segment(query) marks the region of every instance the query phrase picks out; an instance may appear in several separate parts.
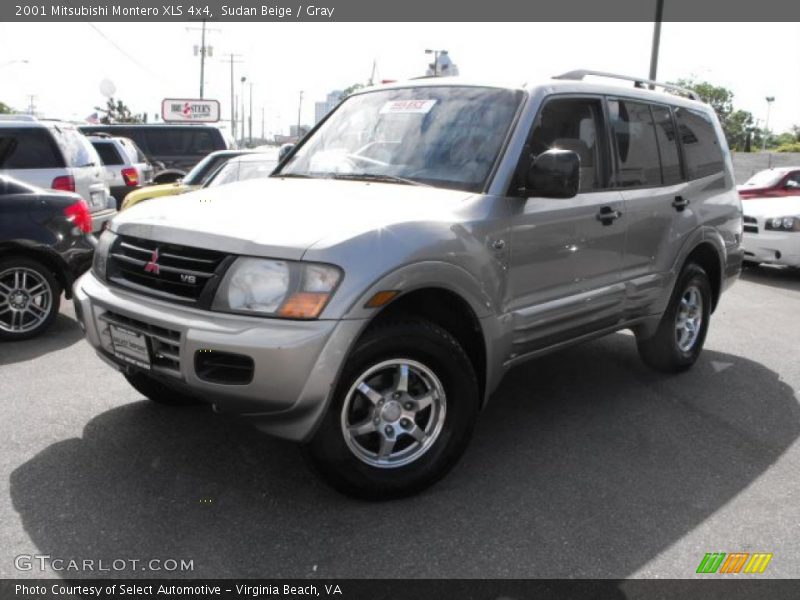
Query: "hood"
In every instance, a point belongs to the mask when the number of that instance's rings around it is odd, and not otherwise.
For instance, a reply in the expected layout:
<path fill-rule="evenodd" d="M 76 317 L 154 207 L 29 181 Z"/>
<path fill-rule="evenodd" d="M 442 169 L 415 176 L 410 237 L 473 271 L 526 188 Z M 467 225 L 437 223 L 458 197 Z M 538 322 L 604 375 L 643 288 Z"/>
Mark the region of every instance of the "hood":
<path fill-rule="evenodd" d="M 742 203 L 744 215 L 754 217 L 769 218 L 787 216 L 800 216 L 800 196 L 783 196 L 785 197 L 768 198 L 745 200 Z"/>
<path fill-rule="evenodd" d="M 134 206 L 114 219 L 112 230 L 120 234 L 191 246 L 217 249 L 231 253 L 291 259 L 299 259 L 310 246 L 337 243 L 364 233 L 411 221 L 450 221 L 458 219 L 458 211 L 463 209 L 472 193 L 421 186 L 325 179 L 292 179 L 271 178 L 251 180 L 212 188 L 207 188 L 167 198 L 157 198 Z"/>

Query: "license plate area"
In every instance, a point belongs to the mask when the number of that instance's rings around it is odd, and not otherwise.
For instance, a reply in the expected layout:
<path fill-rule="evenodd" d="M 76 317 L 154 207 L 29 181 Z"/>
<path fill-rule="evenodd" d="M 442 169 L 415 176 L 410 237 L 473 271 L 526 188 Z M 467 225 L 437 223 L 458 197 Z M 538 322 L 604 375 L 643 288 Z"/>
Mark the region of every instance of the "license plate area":
<path fill-rule="evenodd" d="M 150 369 L 151 365 L 151 353 L 150 349 L 151 345 L 148 337 L 143 334 L 133 330 L 113 324 L 109 324 L 109 329 L 113 348 L 115 356 L 121 360 L 145 369 Z"/>
<path fill-rule="evenodd" d="M 105 207 L 104 205 L 105 195 L 101 192 L 90 192 L 90 202 L 91 208 L 96 209 L 101 209 Z"/>

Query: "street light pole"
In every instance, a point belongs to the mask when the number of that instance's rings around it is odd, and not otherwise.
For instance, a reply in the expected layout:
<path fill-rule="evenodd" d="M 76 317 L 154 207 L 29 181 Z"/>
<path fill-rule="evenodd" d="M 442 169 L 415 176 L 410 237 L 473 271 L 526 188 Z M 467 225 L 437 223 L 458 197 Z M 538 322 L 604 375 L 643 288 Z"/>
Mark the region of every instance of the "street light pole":
<path fill-rule="evenodd" d="M 767 111 L 765 125 L 765 129 L 763 139 L 762 151 L 766 151 L 767 141 L 769 134 L 769 124 L 771 104 L 774 102 L 775 98 L 774 96 L 769 96 L 765 98 L 767 103 Z"/>
<path fill-rule="evenodd" d="M 657 76 L 657 72 L 660 41 L 661 25 L 663 14 L 663 4 L 664 0 L 656 0 L 656 9 L 654 25 L 650 64 L 649 79 L 655 81 Z M 651 83 L 650 89 L 654 89 L 654 87 Z"/>
<path fill-rule="evenodd" d="M 230 105 L 231 119 L 230 117 L 231 129 L 231 134 L 234 140 L 236 140 L 237 127 L 236 124 L 236 104 L 234 84 L 234 64 L 239 64 L 243 62 L 242 60 L 235 60 L 242 55 L 231 53 L 227 55 L 230 60 Z"/>

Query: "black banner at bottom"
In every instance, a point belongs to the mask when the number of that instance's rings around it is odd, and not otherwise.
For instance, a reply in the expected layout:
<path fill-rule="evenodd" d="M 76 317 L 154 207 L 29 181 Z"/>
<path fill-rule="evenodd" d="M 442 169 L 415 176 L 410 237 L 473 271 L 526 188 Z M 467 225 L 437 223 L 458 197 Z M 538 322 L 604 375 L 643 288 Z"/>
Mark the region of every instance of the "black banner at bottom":
<path fill-rule="evenodd" d="M 31 599 L 65 600 L 75 598 L 117 599 L 122 598 L 172 600 L 192 598 L 233 600 L 238 599 L 295 600 L 318 598 L 337 600 L 617 600 L 670 600 L 674 599 L 733 600 L 745 599 L 794 600 L 800 598 L 800 580 L 715 578 L 686 580 L 650 579 L 609 580 L 604 579 L 538 580 L 487 579 L 479 580 L 399 580 L 254 580 L 250 579 L 188 580 L 36 579 L 0 580 L 0 600 Z"/>

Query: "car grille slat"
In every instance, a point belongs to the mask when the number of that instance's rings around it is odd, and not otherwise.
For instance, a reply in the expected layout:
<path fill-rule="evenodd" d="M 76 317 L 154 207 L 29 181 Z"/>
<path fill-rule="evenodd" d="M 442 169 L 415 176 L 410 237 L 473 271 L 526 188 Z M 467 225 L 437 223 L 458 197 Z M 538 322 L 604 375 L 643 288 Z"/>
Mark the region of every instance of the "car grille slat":
<path fill-rule="evenodd" d="M 114 244 L 109 252 L 107 275 L 111 283 L 138 292 L 159 297 L 170 301 L 198 305 L 203 305 L 209 303 L 207 291 L 213 291 L 217 284 L 222 273 L 232 259 L 226 254 L 218 251 L 192 247 L 128 236 L 120 236 Z M 157 252 L 157 260 L 152 264 Z"/>

